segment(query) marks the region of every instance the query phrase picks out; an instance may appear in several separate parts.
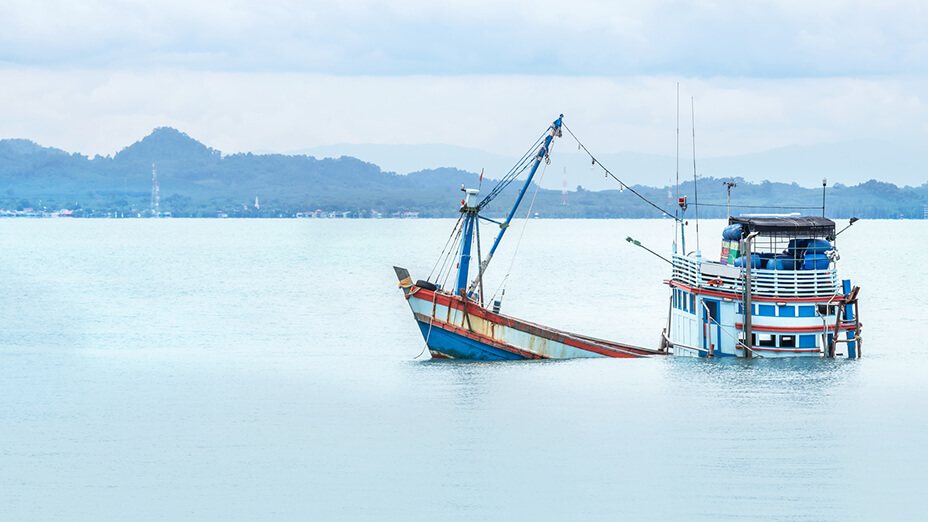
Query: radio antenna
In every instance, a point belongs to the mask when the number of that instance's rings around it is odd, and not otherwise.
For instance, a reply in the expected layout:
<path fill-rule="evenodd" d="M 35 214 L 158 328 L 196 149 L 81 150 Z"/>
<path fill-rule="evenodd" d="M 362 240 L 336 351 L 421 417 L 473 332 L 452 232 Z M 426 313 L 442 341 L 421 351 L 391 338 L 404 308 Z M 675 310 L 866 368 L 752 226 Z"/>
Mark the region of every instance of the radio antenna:
<path fill-rule="evenodd" d="M 675 200 L 679 201 L 679 138 L 680 132 L 679 117 L 680 113 L 679 102 L 679 82 L 677 82 L 676 87 L 676 177 Z M 677 226 L 674 227 L 675 232 L 674 237 L 674 252 L 676 252 L 677 238 Z M 677 206 L 675 206 L 675 217 L 678 218 L 679 211 Z M 681 221 L 679 227 L 683 226 Z M 679 221 L 679 219 L 675 219 L 675 221 Z"/>
<path fill-rule="evenodd" d="M 693 158 L 694 180 L 694 201 L 695 209 L 696 231 L 697 252 L 700 250 L 699 243 L 699 233 L 698 204 L 697 178 L 696 159 L 695 128 L 694 100 L 691 96 L 691 113 L 692 123 L 693 145 Z"/>

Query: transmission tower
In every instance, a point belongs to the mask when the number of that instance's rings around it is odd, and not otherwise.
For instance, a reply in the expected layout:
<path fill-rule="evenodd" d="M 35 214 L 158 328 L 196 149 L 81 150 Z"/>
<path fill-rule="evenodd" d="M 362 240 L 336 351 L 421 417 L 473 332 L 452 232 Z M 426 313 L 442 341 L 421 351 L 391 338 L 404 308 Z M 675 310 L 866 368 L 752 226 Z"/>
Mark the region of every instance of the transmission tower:
<path fill-rule="evenodd" d="M 564 173 L 562 189 L 562 203 L 561 201 L 562 206 L 567 206 L 568 204 L 567 176 L 566 171 L 566 165 L 564 168 Z"/>
<path fill-rule="evenodd" d="M 159 215 L 160 199 L 160 189 L 159 182 L 157 178 L 157 174 L 154 162 L 152 168 L 152 183 L 151 206 L 151 210 L 156 217 Z"/>

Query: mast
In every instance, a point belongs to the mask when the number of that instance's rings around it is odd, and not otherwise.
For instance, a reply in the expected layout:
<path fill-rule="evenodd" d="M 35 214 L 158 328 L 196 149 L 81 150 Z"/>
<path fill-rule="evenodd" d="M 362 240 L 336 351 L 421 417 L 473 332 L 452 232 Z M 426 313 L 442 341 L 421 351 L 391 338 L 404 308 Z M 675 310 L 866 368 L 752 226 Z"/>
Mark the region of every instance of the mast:
<path fill-rule="evenodd" d="M 469 266 L 471 257 L 472 243 L 476 227 L 479 208 L 476 203 L 476 196 L 479 190 L 473 189 L 465 189 L 462 185 L 462 190 L 466 193 L 465 198 L 462 202 L 462 206 L 461 211 L 464 215 L 463 230 L 458 271 L 458 275 L 454 293 L 465 297 L 465 290 L 467 286 Z"/>

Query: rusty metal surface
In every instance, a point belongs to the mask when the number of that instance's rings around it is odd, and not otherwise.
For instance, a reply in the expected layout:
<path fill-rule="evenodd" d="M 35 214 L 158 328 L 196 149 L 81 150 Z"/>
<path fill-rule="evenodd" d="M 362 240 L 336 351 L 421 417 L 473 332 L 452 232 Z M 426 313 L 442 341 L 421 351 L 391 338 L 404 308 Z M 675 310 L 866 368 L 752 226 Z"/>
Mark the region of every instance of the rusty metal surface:
<path fill-rule="evenodd" d="M 553 358 L 557 359 L 595 357 L 639 357 L 666 354 L 661 351 L 593 338 L 539 325 L 507 316 L 492 313 L 471 301 L 442 292 L 435 292 L 421 288 L 407 297 L 417 320 L 434 328 L 439 328 L 495 348 L 507 350 L 527 358 Z"/>

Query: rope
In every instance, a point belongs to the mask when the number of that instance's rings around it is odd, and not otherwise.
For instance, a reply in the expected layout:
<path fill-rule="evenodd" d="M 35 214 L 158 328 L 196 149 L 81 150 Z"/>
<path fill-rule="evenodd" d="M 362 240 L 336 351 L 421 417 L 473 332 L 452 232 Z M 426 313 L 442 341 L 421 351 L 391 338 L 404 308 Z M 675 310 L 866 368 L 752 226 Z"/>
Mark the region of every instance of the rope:
<path fill-rule="evenodd" d="M 728 207 L 728 206 L 736 208 L 752 208 L 775 209 L 819 209 L 822 207 L 794 206 L 777 206 L 755 205 L 736 205 L 718 204 L 702 203 L 697 206 L 718 207 Z"/>
<path fill-rule="evenodd" d="M 451 275 L 454 265 L 452 261 L 452 256 L 457 257 L 455 252 L 449 249 L 447 253 L 441 270 L 436 280 L 436 284 L 440 279 L 442 287 L 447 286 L 448 279 Z M 453 234 L 452 244 L 456 244 L 460 245 L 460 238 L 463 232 L 463 228 L 462 219 L 460 219 Z M 444 272 L 444 277 L 440 274 Z M 456 247 L 459 251 L 460 246 Z"/>
<path fill-rule="evenodd" d="M 710 326 L 713 322 L 714 324 L 720 327 L 720 331 L 721 331 L 727 335 L 735 341 L 736 345 L 748 350 L 757 357 L 761 358 L 765 358 L 764 356 L 758 353 L 735 337 L 723 327 L 713 318 L 709 315 L 709 320 Z"/>
<path fill-rule="evenodd" d="M 606 174 L 611 177 L 620 184 L 620 187 L 627 189 L 643 201 L 670 218 L 672 218 L 678 222 L 683 221 L 675 215 L 668 212 L 649 200 L 617 177 L 597 159 L 567 126 L 566 124 L 562 123 L 562 127 L 567 130 L 570 135 L 574 138 L 577 143 L 591 159 L 594 165 L 599 164 Z"/>
<path fill-rule="evenodd" d="M 456 233 L 464 214 L 461 214 L 458 219 L 458 220 L 449 237 L 438 258 L 432 270 L 426 280 L 430 281 L 436 269 L 443 258 L 447 260 L 447 256 L 445 255 L 445 251 L 448 250 L 452 240 Z M 441 270 L 439 270 L 439 277 L 444 268 L 444 263 Z"/>
<path fill-rule="evenodd" d="M 478 205 L 478 210 L 481 210 L 500 194 L 504 189 L 524 171 L 531 165 L 528 161 L 530 158 L 534 160 L 539 145 L 546 137 L 550 129 L 550 126 L 523 155 L 521 158 Z"/>
<path fill-rule="evenodd" d="M 516 255 L 518 251 L 531 214 L 532 209 L 537 196 L 541 181 L 543 179 L 548 162 L 545 162 L 534 193 L 526 215 L 525 221 L 516 244 L 510 264 L 505 275 L 500 284 L 488 302 L 492 303 L 495 299 L 497 293 L 502 289 L 503 293 L 506 291 L 504 287 L 513 268 Z"/>
<path fill-rule="evenodd" d="M 435 303 L 437 299 L 437 292 L 433 292 L 432 311 L 429 321 L 429 328 L 426 336 L 424 345 L 422 349 L 418 355 L 414 357 L 414 360 L 419 358 L 426 350 L 428 347 L 428 340 L 429 340 L 434 318 Z"/>

